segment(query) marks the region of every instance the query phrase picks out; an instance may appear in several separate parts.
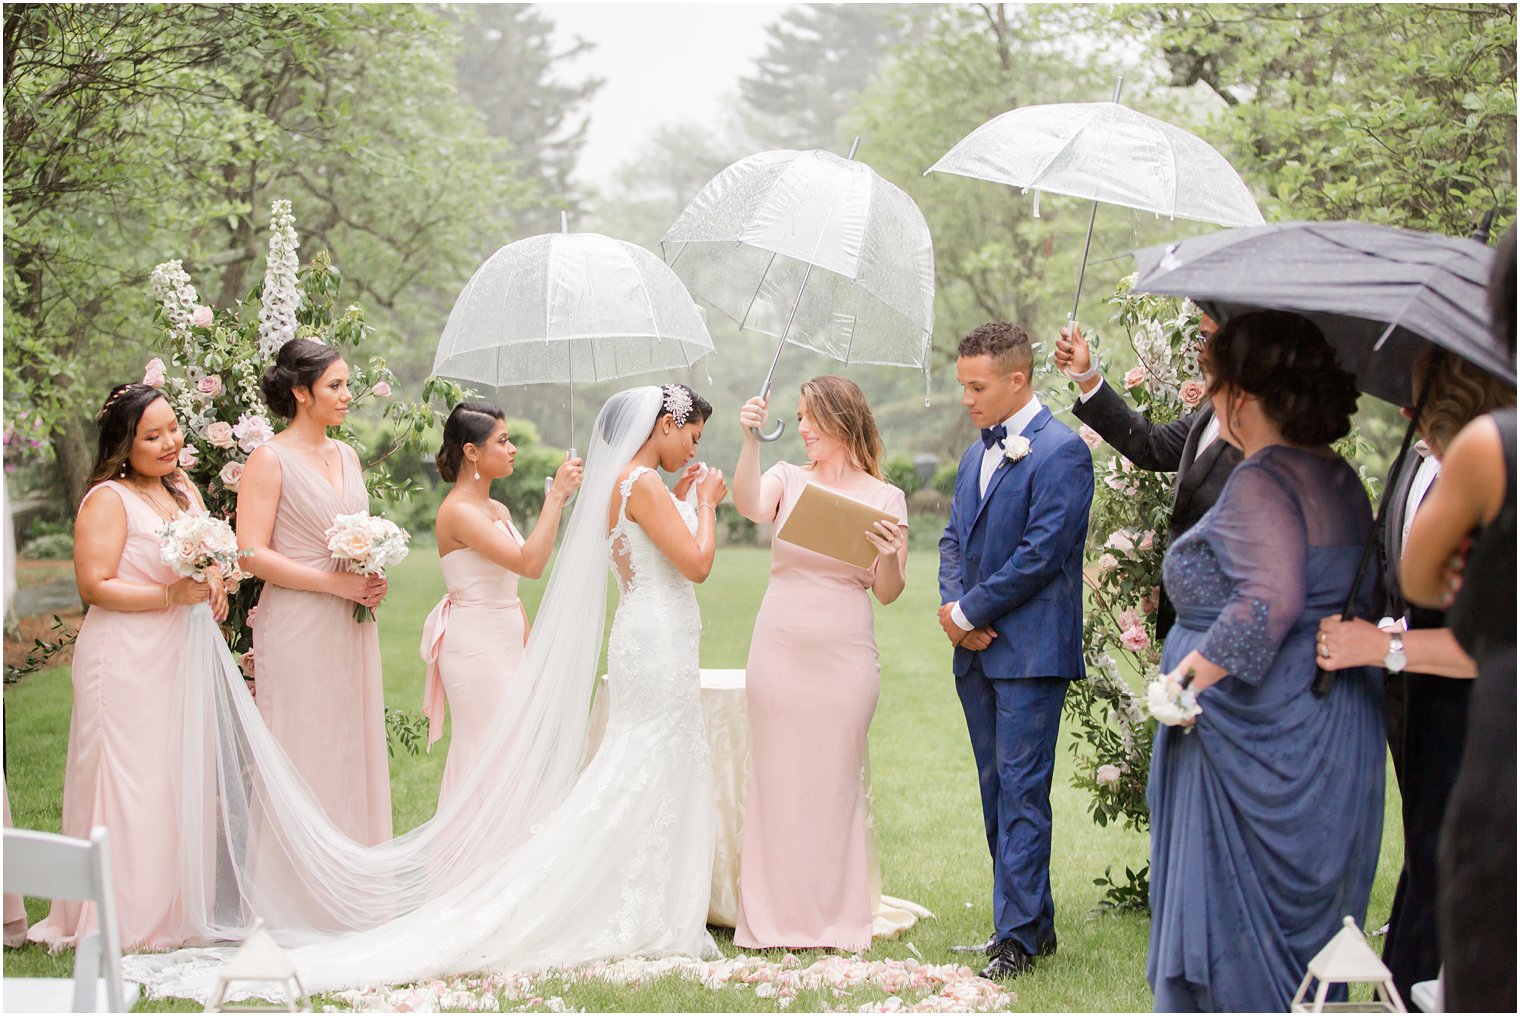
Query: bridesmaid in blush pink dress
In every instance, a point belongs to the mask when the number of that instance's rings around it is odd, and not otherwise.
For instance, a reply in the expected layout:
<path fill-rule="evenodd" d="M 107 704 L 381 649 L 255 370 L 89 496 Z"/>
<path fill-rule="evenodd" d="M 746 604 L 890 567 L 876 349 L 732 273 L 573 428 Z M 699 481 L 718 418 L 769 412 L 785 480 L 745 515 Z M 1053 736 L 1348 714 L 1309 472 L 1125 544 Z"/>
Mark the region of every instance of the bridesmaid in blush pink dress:
<path fill-rule="evenodd" d="M 515 529 L 506 506 L 490 498 L 491 481 L 513 474 L 516 449 L 509 437 L 503 410 L 487 403 L 471 402 L 456 405 L 445 424 L 442 447 L 436 458 L 441 478 L 455 485 L 440 504 L 436 524 L 438 550 L 448 592 L 430 614 L 424 627 L 420 651 L 427 665 L 423 710 L 429 720 L 429 747 L 442 736 L 445 698 L 452 718 L 451 740 L 439 797 L 440 809 L 481 749 L 492 728 L 503 693 L 520 665 L 528 630 L 526 614 L 517 594 L 518 577 L 540 578 L 551 553 L 564 506 L 582 478 L 582 460 L 569 458 L 560 466 L 531 535 L 525 540 Z"/>
<path fill-rule="evenodd" d="M 884 604 L 895 601 L 905 584 L 907 504 L 903 491 L 879 478 L 881 441 L 863 393 L 848 379 L 827 375 L 804 383 L 798 406 L 798 430 L 807 450 L 808 466 L 779 463 L 761 476 L 754 428 L 764 427 L 765 401 L 753 398 L 740 413 L 746 437 L 734 481 L 734 504 L 745 517 L 781 528 L 807 483 L 815 483 L 876 506 L 902 520 L 897 526 L 884 522 L 866 536 L 879 554 L 870 569 L 858 568 L 780 540 L 773 540 L 770 580 L 755 625 L 745 676 L 753 756 L 740 858 L 739 918 L 733 941 L 742 948 L 869 948 L 872 938 L 871 870 L 861 772 L 880 683 L 871 594 Z"/>
<path fill-rule="evenodd" d="M 341 571 L 327 549 L 325 533 L 337 515 L 368 511 L 368 498 L 357 456 L 351 447 L 328 437 L 325 428 L 341 424 L 349 408 L 348 368 L 335 349 L 308 338 L 287 341 L 262 379 L 263 396 L 272 410 L 290 420 L 289 426 L 250 455 L 238 489 L 237 528 L 240 548 L 250 553 L 242 568 L 265 580 L 253 633 L 256 703 L 268 727 L 334 823 L 357 842 L 374 845 L 391 838 L 392 823 L 382 678 L 377 624 L 354 620 L 354 603 L 374 608 L 386 594 L 386 580 Z"/>
<path fill-rule="evenodd" d="M 79 592 L 89 609 L 78 635 L 71 673 L 73 693 L 62 806 L 62 833 L 87 840 L 94 825 L 107 827 L 121 940 L 124 947 L 162 949 L 194 943 L 182 906 L 179 879 L 178 799 L 174 769 L 181 740 L 172 720 L 178 696 L 178 669 L 189 605 L 210 600 L 218 618 L 226 617 L 226 599 L 219 580 L 203 583 L 179 576 L 160 560 L 160 530 L 183 509 L 204 509 L 198 493 L 177 465 L 184 439 L 172 409 L 156 389 L 135 383 L 115 388 L 99 415 L 100 439 L 94 470 L 76 520 L 74 561 Z M 57 901 L 44 921 L 30 929 L 29 938 L 53 947 L 72 946 L 98 926 L 93 906 L 76 902 Z"/>

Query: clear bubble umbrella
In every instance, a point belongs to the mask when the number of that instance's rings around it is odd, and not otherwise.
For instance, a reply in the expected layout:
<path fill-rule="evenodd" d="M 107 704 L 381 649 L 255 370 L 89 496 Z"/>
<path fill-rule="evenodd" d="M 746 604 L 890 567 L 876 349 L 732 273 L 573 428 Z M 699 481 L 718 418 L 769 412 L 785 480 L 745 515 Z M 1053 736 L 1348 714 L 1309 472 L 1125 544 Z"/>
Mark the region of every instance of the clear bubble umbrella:
<path fill-rule="evenodd" d="M 738 161 L 718 174 L 700 191 L 660 241 L 666 260 L 692 293 L 735 320 L 740 327 L 777 338 L 777 347 L 759 394 L 768 395 L 782 349 L 790 342 L 846 363 L 917 367 L 925 372 L 927 391 L 934 294 L 933 244 L 923 215 L 909 196 L 854 159 L 854 145 L 847 159 L 822 150 L 763 152 Z M 759 437 L 774 442 L 785 428 L 780 420 L 772 431 Z"/>
<path fill-rule="evenodd" d="M 977 127 L 925 172 L 949 173 L 1006 184 L 1035 192 L 1034 215 L 1038 215 L 1041 190 L 1093 201 L 1070 321 L 1076 318 L 1098 203 L 1114 204 L 1166 216 L 1236 227 L 1259 225 L 1265 222 L 1245 183 L 1225 157 L 1198 136 L 1120 104 L 1121 78 L 1111 102 L 1033 105 L 1006 112 Z"/>
<path fill-rule="evenodd" d="M 455 302 L 438 347 L 432 372 L 439 376 L 492 387 L 544 383 L 567 383 L 570 387 L 570 425 L 574 435 L 574 383 L 599 382 L 640 374 L 689 368 L 714 349 L 702 316 L 685 287 L 656 254 L 636 245 L 599 234 L 562 232 L 531 237 L 500 248 L 477 269 Z"/>

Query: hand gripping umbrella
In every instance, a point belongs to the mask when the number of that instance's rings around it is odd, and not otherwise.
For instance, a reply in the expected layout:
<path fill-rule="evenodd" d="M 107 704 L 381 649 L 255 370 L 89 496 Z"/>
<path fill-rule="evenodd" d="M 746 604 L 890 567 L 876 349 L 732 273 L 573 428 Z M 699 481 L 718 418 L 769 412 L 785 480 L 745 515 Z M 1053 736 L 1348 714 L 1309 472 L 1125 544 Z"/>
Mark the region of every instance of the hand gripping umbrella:
<path fill-rule="evenodd" d="M 655 254 L 634 244 L 593 233 L 562 233 L 534 236 L 500 248 L 478 268 L 456 300 L 440 341 L 432 371 L 439 376 L 496 387 L 541 383 L 570 384 L 570 425 L 574 442 L 574 384 L 690 367 L 714 348 L 700 313 L 682 283 Z"/>
<path fill-rule="evenodd" d="M 1242 178 L 1219 152 L 1195 135 L 1119 104 L 1121 78 L 1111 102 L 1034 105 L 1006 112 L 976 128 L 926 171 L 950 173 L 1034 190 L 1037 216 L 1041 190 L 1092 200 L 1092 206 L 1069 324 L 1075 321 L 1099 203 L 1115 204 L 1168 216 L 1229 226 L 1259 225 L 1264 221 Z"/>
<path fill-rule="evenodd" d="M 660 241 L 670 268 L 696 295 L 738 322 L 741 328 L 776 337 L 778 344 L 759 395 L 768 396 L 782 349 L 789 342 L 845 362 L 923 368 L 927 386 L 933 319 L 934 277 L 932 244 L 926 222 L 911 198 L 854 158 L 855 144 L 846 160 L 823 150 L 762 152 L 732 164 L 704 186 Z M 766 441 L 778 440 L 785 426 L 779 419 L 771 433 L 756 435 Z"/>

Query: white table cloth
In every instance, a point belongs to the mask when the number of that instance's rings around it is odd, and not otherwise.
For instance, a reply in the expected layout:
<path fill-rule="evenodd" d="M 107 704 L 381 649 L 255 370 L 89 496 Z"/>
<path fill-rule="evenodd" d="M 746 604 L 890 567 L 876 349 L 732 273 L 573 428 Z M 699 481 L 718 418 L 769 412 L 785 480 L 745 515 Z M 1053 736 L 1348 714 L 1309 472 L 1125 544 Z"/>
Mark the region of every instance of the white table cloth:
<path fill-rule="evenodd" d="M 744 669 L 704 669 L 700 672 L 702 705 L 710 747 L 718 813 L 718 834 L 714 862 L 708 924 L 734 928 L 738 916 L 739 862 L 751 761 Z M 879 864 L 874 841 L 874 814 L 871 802 L 869 757 L 862 766 L 862 789 L 866 799 L 866 838 L 873 907 L 873 937 L 892 938 L 913 926 L 918 919 L 934 916 L 918 904 L 881 895 Z M 587 760 L 595 755 L 607 723 L 607 697 L 598 691 L 592 709 Z"/>

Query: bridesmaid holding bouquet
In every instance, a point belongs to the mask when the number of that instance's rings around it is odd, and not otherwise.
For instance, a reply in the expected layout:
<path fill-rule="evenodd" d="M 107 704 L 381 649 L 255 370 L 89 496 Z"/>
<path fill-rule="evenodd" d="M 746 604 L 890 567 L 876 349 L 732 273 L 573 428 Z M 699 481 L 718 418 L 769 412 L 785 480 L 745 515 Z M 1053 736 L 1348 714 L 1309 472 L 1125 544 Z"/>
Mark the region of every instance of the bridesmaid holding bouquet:
<path fill-rule="evenodd" d="M 436 461 L 441 478 L 455 485 L 440 504 L 436 519 L 437 546 L 448 592 L 427 618 L 420 649 L 427 668 L 423 710 L 429 720 L 429 747 L 442 736 L 445 697 L 452 717 L 452 736 L 439 796 L 440 810 L 475 756 L 481 754 L 504 692 L 516 673 L 528 635 L 528 620 L 517 591 L 518 578 L 539 579 L 548 563 L 565 503 L 582 482 L 582 460 L 569 458 L 559 467 L 531 535 L 525 539 L 516 530 L 507 507 L 489 496 L 492 481 L 512 475 L 516 452 L 501 408 L 481 401 L 456 405 L 447 420 Z"/>
<path fill-rule="evenodd" d="M 849 379 L 825 374 L 803 384 L 797 409 L 798 427 L 809 461 L 804 467 L 782 462 L 760 475 L 756 428 L 764 427 L 766 402 L 752 398 L 739 413 L 745 437 L 734 480 L 734 505 L 747 519 L 781 528 L 809 482 L 876 506 L 902 520 L 865 534 L 878 553 L 869 569 L 847 564 L 784 541 L 773 541 L 769 584 L 756 621 L 747 665 L 746 694 L 752 736 L 752 764 L 740 861 L 740 908 L 734 942 L 742 948 L 829 947 L 854 951 L 868 948 L 872 939 L 872 875 L 861 774 L 865 762 L 868 730 L 879 696 L 880 678 L 870 593 L 882 604 L 893 603 L 905 586 L 907 507 L 904 492 L 880 478 L 882 443 L 863 391 Z"/>
<path fill-rule="evenodd" d="M 356 621 L 355 605 L 374 609 L 386 595 L 385 577 L 359 575 L 342 568 L 329 551 L 326 533 L 338 516 L 368 511 L 368 497 L 354 449 L 328 436 L 326 429 L 343 423 L 350 402 L 349 369 L 336 349 L 308 338 L 287 341 L 263 376 L 261 388 L 270 410 L 290 421 L 286 428 L 250 454 L 238 488 L 237 530 L 244 570 L 264 580 L 253 637 L 258 706 L 263 719 L 336 826 L 361 844 L 376 844 L 391 838 L 392 824 L 380 651 L 376 624 Z"/>
<path fill-rule="evenodd" d="M 76 518 L 74 558 L 77 585 L 88 612 L 78 634 L 72 665 L 73 694 L 62 805 L 62 833 L 87 840 L 94 825 L 108 827 L 121 941 L 124 947 L 162 949 L 188 944 L 192 935 L 182 907 L 179 880 L 179 802 L 175 778 L 182 733 L 174 727 L 179 665 L 190 605 L 209 601 L 218 620 L 226 617 L 227 602 L 219 574 L 202 581 L 182 577 L 161 559 L 161 531 L 183 510 L 205 510 L 199 494 L 177 462 L 185 441 L 174 412 L 158 390 L 142 383 L 115 387 L 97 416 L 100 441 L 89 485 Z M 60 900 L 28 936 L 51 947 L 73 946 L 98 927 L 93 906 Z"/>

